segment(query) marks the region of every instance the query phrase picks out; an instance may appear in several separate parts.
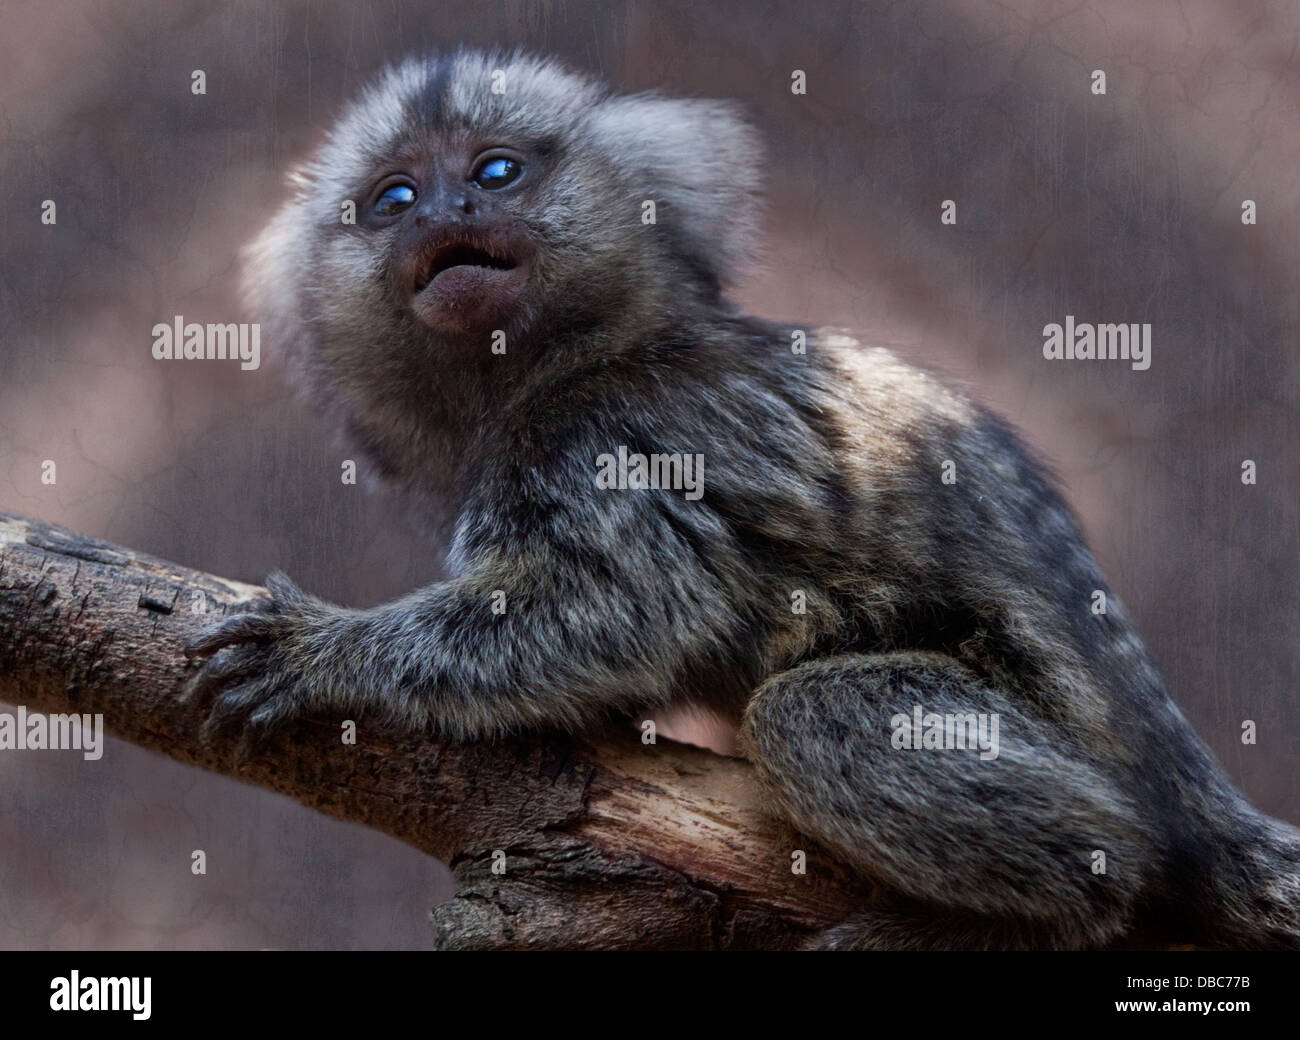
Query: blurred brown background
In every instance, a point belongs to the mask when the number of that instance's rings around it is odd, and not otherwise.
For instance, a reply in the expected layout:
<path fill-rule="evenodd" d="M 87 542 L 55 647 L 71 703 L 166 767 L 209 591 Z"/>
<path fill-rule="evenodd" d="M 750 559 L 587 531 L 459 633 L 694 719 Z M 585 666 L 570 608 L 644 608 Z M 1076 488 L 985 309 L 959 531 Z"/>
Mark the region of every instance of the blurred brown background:
<path fill-rule="evenodd" d="M 338 483 L 338 454 L 267 368 L 248 374 L 225 362 L 167 365 L 149 357 L 155 321 L 234 321 L 235 254 L 279 202 L 284 169 L 316 141 L 337 108 L 387 60 L 461 43 L 526 45 L 631 88 L 739 98 L 770 145 L 766 259 L 736 294 L 760 314 L 850 327 L 958 380 L 1017 423 L 1059 469 L 1112 584 L 1133 610 L 1178 702 L 1247 794 L 1266 811 L 1297 821 L 1296 692 L 1298 589 L 1297 331 L 1300 326 L 1300 9 L 1290 0 L 1032 2 L 579 2 L 299 3 L 7 0 L 0 8 L 0 505 L 206 570 L 253 581 L 279 566 L 313 592 L 368 606 L 438 575 L 436 551 L 380 501 Z M 417 947 L 429 945 L 426 909 L 449 891 L 441 866 L 379 834 L 327 820 L 280 798 L 112 742 L 99 763 L 71 755 L 0 753 L 0 947 Z M 1069 313 L 1081 321 L 1153 323 L 1152 367 L 1043 360 L 1041 327 Z M 189 851 L 207 849 L 209 875 L 191 877 Z M 940 225 L 941 200 L 957 201 L 958 226 Z M 39 464 L 57 460 L 58 486 L 40 484 Z M 1259 744 L 1240 744 L 1242 719 L 1258 722 Z M 1091 70 L 1106 70 L 1108 95 L 1089 93 Z M 1258 225 L 1240 224 L 1241 200 L 1256 200 Z M 190 94 L 191 70 L 207 72 L 207 96 Z M 39 223 L 45 198 L 58 202 L 57 226 Z M 794 68 L 807 71 L 808 95 L 789 92 Z M 1240 484 L 1244 458 L 1258 463 L 1258 485 Z"/>

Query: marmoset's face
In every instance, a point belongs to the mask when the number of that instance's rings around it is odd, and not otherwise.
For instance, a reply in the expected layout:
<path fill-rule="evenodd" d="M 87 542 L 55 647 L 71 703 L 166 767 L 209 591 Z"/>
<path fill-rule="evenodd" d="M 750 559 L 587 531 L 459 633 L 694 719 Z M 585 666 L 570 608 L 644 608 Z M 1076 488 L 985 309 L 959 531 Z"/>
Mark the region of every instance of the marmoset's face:
<path fill-rule="evenodd" d="M 285 342 L 331 367 L 356 369 L 404 358 L 418 365 L 452 347 L 463 358 L 497 343 L 496 334 L 543 349 L 625 321 L 661 321 L 680 299 L 712 299 L 753 233 L 759 151 L 747 126 L 724 104 L 651 95 L 613 95 L 583 78 L 535 60 L 460 54 L 392 68 L 345 110 L 317 154 L 294 173 L 295 195 L 252 246 L 245 285 L 251 303 L 278 321 Z"/>
<path fill-rule="evenodd" d="M 522 215 L 528 206 L 535 206 L 543 170 L 540 159 L 506 145 L 454 141 L 436 151 L 393 161 L 372 180 L 358 209 L 358 229 L 375 237 L 384 255 L 384 273 L 395 300 L 431 329 L 444 334 L 477 334 L 502 326 L 519 312 L 539 248 Z"/>
<path fill-rule="evenodd" d="M 592 86 L 532 63 L 510 64 L 505 72 L 481 57 L 461 56 L 434 63 L 404 65 L 392 71 L 341 118 L 312 170 L 317 189 L 355 202 L 356 224 L 340 227 L 334 215 L 320 267 L 325 306 L 341 306 L 345 278 L 333 279 L 331 271 L 352 271 L 352 292 L 382 293 L 385 307 L 434 331 L 441 342 L 481 343 L 497 329 L 520 330 L 551 306 L 547 304 L 599 262 L 590 244 L 592 236 L 610 238 L 603 226 L 627 211 L 600 218 L 591 210 L 613 179 L 610 165 L 585 145 L 580 129 L 591 116 Z"/>

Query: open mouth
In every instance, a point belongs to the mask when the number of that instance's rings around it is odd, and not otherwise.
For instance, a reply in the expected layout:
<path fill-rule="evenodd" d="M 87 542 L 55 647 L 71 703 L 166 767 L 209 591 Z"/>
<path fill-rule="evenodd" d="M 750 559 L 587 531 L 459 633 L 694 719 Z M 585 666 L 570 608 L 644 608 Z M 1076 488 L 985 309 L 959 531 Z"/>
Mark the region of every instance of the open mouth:
<path fill-rule="evenodd" d="M 463 241 L 445 243 L 430 251 L 416 274 L 413 289 L 417 295 L 442 274 L 455 269 L 474 268 L 501 271 L 512 271 L 520 265 L 516 258 L 506 255 L 504 250 L 494 250 Z"/>

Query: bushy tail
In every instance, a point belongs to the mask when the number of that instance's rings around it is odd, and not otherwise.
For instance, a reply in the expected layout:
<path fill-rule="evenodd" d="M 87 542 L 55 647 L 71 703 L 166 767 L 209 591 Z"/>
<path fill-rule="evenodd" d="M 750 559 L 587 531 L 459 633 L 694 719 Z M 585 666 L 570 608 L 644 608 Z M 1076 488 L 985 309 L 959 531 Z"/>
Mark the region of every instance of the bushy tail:
<path fill-rule="evenodd" d="M 1221 922 L 1220 935 L 1231 946 L 1248 949 L 1300 950 L 1300 830 L 1263 814 L 1252 808 L 1246 808 L 1234 842 L 1229 863 L 1216 873 L 1213 888 Z"/>

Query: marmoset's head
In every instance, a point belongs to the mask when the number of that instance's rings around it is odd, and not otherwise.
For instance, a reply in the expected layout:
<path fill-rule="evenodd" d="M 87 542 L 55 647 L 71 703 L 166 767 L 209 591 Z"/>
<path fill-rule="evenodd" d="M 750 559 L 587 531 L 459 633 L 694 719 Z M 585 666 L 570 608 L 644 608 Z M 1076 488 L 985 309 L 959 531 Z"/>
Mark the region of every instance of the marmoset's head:
<path fill-rule="evenodd" d="M 371 364 L 384 364 L 384 352 L 488 349 L 494 330 L 525 338 L 541 325 L 554 332 L 596 329 L 614 316 L 676 306 L 687 297 L 712 301 L 753 244 L 760 155 L 754 134 L 726 103 L 614 93 L 553 63 L 526 57 L 464 52 L 441 58 L 407 62 L 388 71 L 344 112 L 317 153 L 291 175 L 295 193 L 249 249 L 245 288 L 255 319 L 270 325 L 270 338 L 291 350 L 340 355 L 369 346 Z"/>

